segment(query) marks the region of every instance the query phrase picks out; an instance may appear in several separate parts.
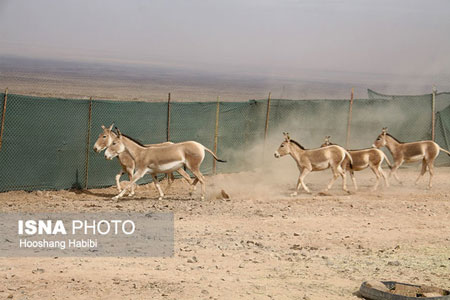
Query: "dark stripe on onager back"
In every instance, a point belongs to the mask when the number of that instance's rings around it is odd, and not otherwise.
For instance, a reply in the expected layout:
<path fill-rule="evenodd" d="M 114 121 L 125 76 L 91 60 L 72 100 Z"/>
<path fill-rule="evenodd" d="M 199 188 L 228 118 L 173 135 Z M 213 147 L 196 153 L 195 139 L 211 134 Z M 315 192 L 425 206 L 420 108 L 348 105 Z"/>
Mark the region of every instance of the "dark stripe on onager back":
<path fill-rule="evenodd" d="M 291 139 L 290 138 L 290 142 L 294 143 L 296 145 L 302 149 L 302 150 L 306 150 L 303 146 L 296 141 Z"/>
<path fill-rule="evenodd" d="M 404 142 L 399 141 L 399 140 L 390 134 L 388 133 L 386 133 L 386 135 L 391 137 L 392 138 L 397 142 L 401 144 L 404 144 Z"/>
<path fill-rule="evenodd" d="M 123 136 L 129 139 L 139 145 L 143 147 L 148 147 L 148 145 L 145 145 L 133 138 L 129 136 L 122 133 Z"/>

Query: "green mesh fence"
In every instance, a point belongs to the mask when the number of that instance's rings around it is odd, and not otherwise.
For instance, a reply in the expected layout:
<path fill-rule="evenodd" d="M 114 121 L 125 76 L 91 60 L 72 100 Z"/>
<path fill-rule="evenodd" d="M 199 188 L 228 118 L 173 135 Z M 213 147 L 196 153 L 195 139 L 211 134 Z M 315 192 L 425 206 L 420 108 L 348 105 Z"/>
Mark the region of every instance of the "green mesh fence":
<path fill-rule="evenodd" d="M 437 93 L 436 96 L 436 111 L 438 112 L 443 110 L 447 108 L 450 104 L 450 92 L 443 92 L 441 93 Z"/>
<path fill-rule="evenodd" d="M 86 148 L 88 121 L 88 101 L 80 100 L 49 99 L 11 94 L 8 94 L 5 116 L 2 148 L 0 152 L 0 191 L 23 189 L 27 190 L 38 189 L 48 189 L 79 188 L 85 184 Z M 4 99 L 2 96 L 2 108 Z"/>
<path fill-rule="evenodd" d="M 439 145 L 445 149 L 450 149 L 450 104 L 444 109 L 437 113 L 436 122 L 436 136 L 435 140 Z M 444 155 L 439 156 L 438 163 L 448 163 L 449 161 L 448 156 Z"/>
<path fill-rule="evenodd" d="M 431 104 L 432 94 L 416 95 L 394 95 L 382 94 L 374 91 L 368 88 L 368 98 L 371 99 L 395 100 L 406 100 L 404 101 L 413 100 L 426 102 Z M 450 103 L 450 92 L 440 92 L 436 93 L 435 100 L 435 105 L 436 113 L 446 108 Z"/>
<path fill-rule="evenodd" d="M 217 155 L 221 158 L 227 159 L 228 163 L 217 163 L 217 172 L 222 173 L 238 172 L 246 170 L 248 165 L 241 163 L 254 154 L 255 142 L 262 139 L 264 135 L 264 130 L 265 114 L 266 104 L 258 104 L 254 101 L 242 103 L 221 103 L 219 108 L 218 147 Z M 262 155 L 262 151 L 257 151 L 255 155 Z"/>
<path fill-rule="evenodd" d="M 114 177 L 120 170 L 118 160 L 106 161 L 103 153 L 94 153 L 93 146 L 104 125 L 108 126 L 114 123 L 124 133 L 146 144 L 165 142 L 167 134 L 167 103 L 133 102 L 45 98 L 8 94 L 0 160 L 0 191 L 17 190 L 88 188 L 109 186 L 115 183 Z M 225 165 L 217 162 L 217 173 L 241 172 L 256 166 L 248 163 L 270 158 L 282 139 L 282 131 L 289 131 L 292 137 L 308 148 L 319 147 L 326 135 L 331 135 L 334 142 L 345 146 L 349 104 L 348 100 L 293 100 L 271 99 L 267 140 L 263 144 L 267 107 L 267 100 L 251 100 L 247 102 L 221 102 L 219 108 L 217 156 L 228 161 Z M 387 95 L 354 100 L 349 148 L 370 147 L 382 128 L 387 126 L 391 134 L 404 142 L 431 139 L 431 94 L 418 96 L 391 96 Z M 213 151 L 215 131 L 217 102 L 172 102 L 170 110 L 171 116 L 169 131 L 171 141 L 176 142 L 196 140 Z M 438 93 L 435 99 L 441 109 L 436 113 L 436 141 L 443 147 L 449 150 L 450 126 L 450 93 Z M 213 158 L 207 153 L 201 170 L 205 175 L 213 172 Z M 447 155 L 440 155 L 439 162 L 448 164 L 450 160 Z M 0 112 L 2 112 L 5 95 L 0 93 Z M 145 183 L 152 180 L 147 174 L 139 183 Z"/>
<path fill-rule="evenodd" d="M 341 143 L 345 142 L 346 129 L 349 101 L 335 100 L 302 100 L 298 101 L 273 99 L 271 102 L 269 121 L 270 126 L 269 131 L 269 140 L 275 140 L 281 144 L 283 131 L 289 132 L 292 138 L 296 139 L 300 143 L 307 148 L 312 148 L 319 147 L 323 142 L 325 135 L 331 135 L 336 143 Z"/>

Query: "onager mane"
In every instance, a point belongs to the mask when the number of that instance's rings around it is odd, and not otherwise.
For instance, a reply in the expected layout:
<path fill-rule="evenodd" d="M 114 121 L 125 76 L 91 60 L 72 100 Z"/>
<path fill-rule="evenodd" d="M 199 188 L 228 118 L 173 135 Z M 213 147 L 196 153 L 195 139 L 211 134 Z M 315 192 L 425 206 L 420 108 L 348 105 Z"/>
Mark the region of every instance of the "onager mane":
<path fill-rule="evenodd" d="M 291 139 L 290 138 L 290 142 L 291 142 L 298 146 L 299 148 L 303 150 L 308 150 L 306 149 L 300 144 L 296 141 Z"/>
<path fill-rule="evenodd" d="M 388 133 L 385 134 L 390 137 L 396 141 L 397 143 L 404 144 L 404 142 L 399 141 L 399 140 L 390 134 Z"/>
<path fill-rule="evenodd" d="M 129 139 L 134 142 L 140 146 L 145 147 L 149 147 L 147 146 L 146 146 L 140 142 L 133 138 L 127 135 L 122 133 L 122 137 L 123 136 Z M 117 137 L 117 134 L 116 135 Z"/>

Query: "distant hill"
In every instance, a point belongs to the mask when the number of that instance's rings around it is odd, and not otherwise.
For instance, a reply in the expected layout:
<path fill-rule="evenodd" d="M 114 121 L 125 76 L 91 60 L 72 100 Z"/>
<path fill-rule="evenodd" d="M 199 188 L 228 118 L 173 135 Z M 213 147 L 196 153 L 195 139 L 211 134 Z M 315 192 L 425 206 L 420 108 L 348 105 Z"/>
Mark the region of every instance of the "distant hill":
<path fill-rule="evenodd" d="M 0 56 L 0 90 L 8 87 L 11 93 L 72 98 L 86 98 L 122 100 L 163 101 L 167 99 L 167 94 L 171 92 L 173 101 L 215 101 L 218 95 L 222 101 L 242 101 L 266 98 L 270 90 L 273 98 L 296 99 L 344 99 L 349 98 L 351 88 L 355 87 L 355 98 L 367 98 L 367 87 L 381 92 L 396 94 L 413 94 L 430 93 L 432 84 L 437 84 L 439 90 L 450 90 L 450 78 L 430 78 L 397 76 L 393 75 L 309 70 L 304 70 L 301 74 L 281 75 L 272 74 L 269 69 L 266 74 L 250 70 L 228 72 L 197 70 L 160 66 L 86 62 L 28 58 L 9 56 Z"/>

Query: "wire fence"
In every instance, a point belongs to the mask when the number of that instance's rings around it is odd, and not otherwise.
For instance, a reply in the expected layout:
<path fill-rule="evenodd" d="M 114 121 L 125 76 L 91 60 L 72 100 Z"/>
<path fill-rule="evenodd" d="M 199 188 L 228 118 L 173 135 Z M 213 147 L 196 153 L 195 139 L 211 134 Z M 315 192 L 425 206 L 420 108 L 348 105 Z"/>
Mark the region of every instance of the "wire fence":
<path fill-rule="evenodd" d="M 246 102 L 141 102 L 74 99 L 46 98 L 5 93 L 0 93 L 1 124 L 0 137 L 0 191 L 45 189 L 94 188 L 113 185 L 120 166 L 117 162 L 105 160 L 102 154 L 93 152 L 93 146 L 101 130 L 101 126 L 115 124 L 124 133 L 146 144 L 163 142 L 169 138 L 172 142 L 194 140 L 217 152 L 218 157 L 226 159 L 229 163 L 213 165 L 213 158 L 207 156 L 201 170 L 204 174 L 237 172 L 247 170 L 253 166 L 248 161 L 263 162 L 282 139 L 281 132 L 287 131 L 307 148 L 317 148 L 323 141 L 324 136 L 331 135 L 334 143 L 345 145 L 348 138 L 350 148 L 369 148 L 382 128 L 387 126 L 391 134 L 405 142 L 435 138 L 442 148 L 449 149 L 450 125 L 450 92 L 415 96 L 396 96 L 384 95 L 369 91 L 369 99 L 355 99 L 350 110 L 350 100 L 293 100 L 275 99 L 253 100 Z M 450 164 L 449 157 L 441 155 L 437 164 Z M 145 183 L 151 180 L 149 175 L 137 183 Z M 352 113 L 350 127 L 346 125 Z M 348 136 L 348 128 L 352 133 Z"/>

